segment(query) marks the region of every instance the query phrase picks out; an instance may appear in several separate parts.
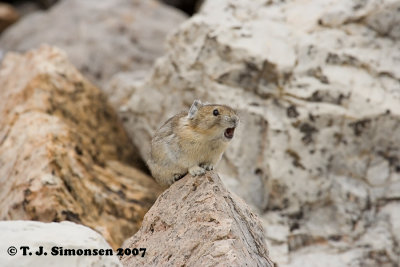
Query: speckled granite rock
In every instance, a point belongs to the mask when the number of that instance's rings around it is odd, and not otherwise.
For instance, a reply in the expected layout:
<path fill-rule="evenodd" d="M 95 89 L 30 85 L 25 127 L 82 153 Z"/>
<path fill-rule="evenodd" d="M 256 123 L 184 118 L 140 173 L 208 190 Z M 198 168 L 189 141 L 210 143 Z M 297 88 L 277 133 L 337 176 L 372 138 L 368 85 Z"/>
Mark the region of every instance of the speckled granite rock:
<path fill-rule="evenodd" d="M 146 248 L 146 253 L 144 257 L 138 256 L 123 256 L 121 260 L 124 266 L 257 266 L 271 267 L 275 265 L 269 257 L 267 248 L 265 244 L 263 227 L 259 219 L 242 200 L 227 190 L 216 173 L 208 172 L 205 176 L 198 177 L 186 176 L 175 183 L 161 195 L 146 215 L 139 231 L 131 238 L 124 243 L 124 247 L 133 248 Z"/>
<path fill-rule="evenodd" d="M 135 149 L 128 138 L 114 112 L 100 91 L 86 80 L 68 61 L 64 52 L 48 45 L 22 55 L 16 54 L 8 54 L 1 65 L 0 73 L 0 220 L 29 220 L 54 221 L 69 220 L 89 226 L 102 234 L 113 247 L 118 247 L 123 240 L 137 231 L 144 215 L 161 192 L 159 186 L 148 176 L 140 170 L 142 166 Z"/>
<path fill-rule="evenodd" d="M 399 220 L 393 211 L 400 208 L 400 56 L 398 1 L 277 1 L 211 0 L 205 2 L 200 13 L 184 23 L 170 40 L 167 55 L 158 60 L 151 74 L 135 83 L 120 84 L 132 95 L 125 106 L 120 108 L 120 114 L 133 140 L 145 158 L 151 136 L 165 119 L 190 105 L 197 98 L 214 103 L 228 104 L 239 110 L 242 124 L 217 169 L 227 186 L 257 208 L 265 221 L 272 257 L 283 265 L 294 266 L 302 259 L 313 259 L 309 266 L 319 266 L 319 259 L 325 255 L 342 255 L 343 261 L 329 262 L 333 266 L 392 266 L 400 261 L 399 231 L 394 231 Z"/>

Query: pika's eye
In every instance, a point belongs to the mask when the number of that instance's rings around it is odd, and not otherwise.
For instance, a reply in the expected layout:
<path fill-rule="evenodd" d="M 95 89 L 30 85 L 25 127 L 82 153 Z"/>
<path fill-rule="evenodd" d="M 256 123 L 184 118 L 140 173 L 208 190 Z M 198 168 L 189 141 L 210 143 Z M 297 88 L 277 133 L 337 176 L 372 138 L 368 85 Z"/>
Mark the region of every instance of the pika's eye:
<path fill-rule="evenodd" d="M 218 116 L 220 114 L 218 110 L 219 109 L 214 109 L 213 111 L 213 115 L 216 116 Z"/>

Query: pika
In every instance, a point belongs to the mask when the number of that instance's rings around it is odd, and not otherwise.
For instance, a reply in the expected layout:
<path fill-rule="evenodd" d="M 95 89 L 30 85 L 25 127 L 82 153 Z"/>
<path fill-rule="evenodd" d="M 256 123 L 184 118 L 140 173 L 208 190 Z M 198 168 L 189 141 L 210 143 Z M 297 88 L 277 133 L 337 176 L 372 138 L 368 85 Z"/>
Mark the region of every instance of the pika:
<path fill-rule="evenodd" d="M 153 176 L 159 184 L 166 186 L 170 185 L 184 176 L 189 173 L 193 176 L 199 176 L 204 174 L 208 170 L 212 170 L 221 158 L 223 153 L 232 139 L 234 135 L 235 130 L 239 123 L 239 118 L 235 110 L 226 105 L 208 104 L 204 104 L 199 100 L 195 100 L 190 108 L 188 112 L 182 112 L 167 120 L 156 132 L 151 142 L 151 150 L 149 159 L 147 163 Z"/>

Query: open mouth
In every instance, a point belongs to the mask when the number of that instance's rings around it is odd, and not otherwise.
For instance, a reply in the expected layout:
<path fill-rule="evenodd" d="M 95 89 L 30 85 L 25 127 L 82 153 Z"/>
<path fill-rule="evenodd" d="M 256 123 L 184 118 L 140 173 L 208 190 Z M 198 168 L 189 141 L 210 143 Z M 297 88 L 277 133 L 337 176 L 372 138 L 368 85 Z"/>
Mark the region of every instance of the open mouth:
<path fill-rule="evenodd" d="M 224 136 L 228 139 L 232 139 L 234 135 L 235 127 L 231 128 L 227 128 L 224 133 Z"/>

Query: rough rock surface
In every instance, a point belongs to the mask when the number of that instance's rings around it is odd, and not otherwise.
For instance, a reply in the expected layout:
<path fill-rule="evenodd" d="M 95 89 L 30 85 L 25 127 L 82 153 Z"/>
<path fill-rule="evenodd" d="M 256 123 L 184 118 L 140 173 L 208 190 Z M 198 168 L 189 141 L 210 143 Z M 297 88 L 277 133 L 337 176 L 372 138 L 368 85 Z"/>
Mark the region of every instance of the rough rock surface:
<path fill-rule="evenodd" d="M 14 23 L 18 20 L 19 16 L 18 12 L 10 5 L 5 3 L 0 2 L 0 33 L 6 29 L 9 26 Z"/>
<path fill-rule="evenodd" d="M 86 225 L 98 231 L 115 247 L 138 230 L 144 215 L 160 193 L 160 188 L 152 179 L 140 170 L 141 164 L 137 158 L 137 154 L 115 113 L 99 90 L 87 81 L 68 61 L 64 52 L 58 49 L 46 46 L 22 55 L 10 53 L 4 58 L 0 73 L 0 220 L 30 219 L 49 222 L 54 221 L 69 220 Z"/>
<path fill-rule="evenodd" d="M 278 1 L 210 0 L 205 2 L 200 13 L 185 22 L 171 39 L 167 55 L 157 61 L 152 73 L 140 82 L 120 85 L 131 92 L 131 99 L 119 110 L 128 130 L 144 158 L 148 150 L 149 141 L 156 128 L 171 115 L 188 108 L 193 99 L 199 98 L 205 101 L 228 104 L 238 109 L 241 116 L 241 126 L 218 167 L 222 180 L 233 190 L 258 209 L 267 225 L 267 235 L 272 257 L 279 263 L 291 266 L 302 266 L 302 260 L 309 262 L 308 266 L 320 266 L 320 259 L 324 258 L 332 266 L 393 266 L 400 262 L 400 245 L 399 216 L 394 213 L 400 209 L 400 76 L 399 1 L 360 1 L 356 0 L 326 1 Z M 329 261 L 330 255 L 340 256 L 341 261 Z"/>
<path fill-rule="evenodd" d="M 109 255 L 87 256 L 82 255 L 76 256 L 68 256 L 52 255 L 52 247 L 59 247 L 55 250 L 60 253 L 60 248 L 65 249 L 72 249 L 79 253 L 78 250 L 91 249 L 93 252 L 96 248 L 99 254 L 101 249 L 108 253 L 112 250 L 110 246 L 101 235 L 87 227 L 70 222 L 52 223 L 48 223 L 29 221 L 0 221 L 0 235 L 2 239 L 0 243 L 0 261 L 3 266 L 41 266 L 45 267 L 56 266 L 64 267 L 77 266 L 81 267 L 94 266 L 105 266 L 116 267 L 122 265 L 113 251 L 113 256 Z M 23 250 L 20 249 L 21 246 L 28 246 L 32 256 L 23 255 Z M 7 252 L 10 246 L 17 248 L 17 253 L 13 256 L 8 255 Z M 47 254 L 47 255 L 36 256 L 35 252 L 39 251 L 40 245 Z"/>
<path fill-rule="evenodd" d="M 9 28 L 0 38 L 0 49 L 7 51 L 26 51 L 45 43 L 59 47 L 66 51 L 72 63 L 89 79 L 99 85 L 104 85 L 112 75 L 118 72 L 125 71 L 148 70 L 156 58 L 164 54 L 165 38 L 167 34 L 185 20 L 186 16 L 182 13 L 153 0 L 134 0 L 130 1 L 122 0 L 104 0 L 100 1 L 94 0 L 69 0 L 59 2 L 47 11 L 37 12 L 24 18 L 16 24 Z"/>
<path fill-rule="evenodd" d="M 124 266 L 246 266 L 275 266 L 269 257 L 265 241 L 264 231 L 260 220 L 242 200 L 227 190 L 216 173 L 208 172 L 205 176 L 198 177 L 186 176 L 174 184 L 159 197 L 156 202 L 146 215 L 139 231 L 131 238 L 124 243 L 124 247 L 135 248 L 147 248 L 145 257 L 135 256 L 123 256 L 121 260 Z"/>

